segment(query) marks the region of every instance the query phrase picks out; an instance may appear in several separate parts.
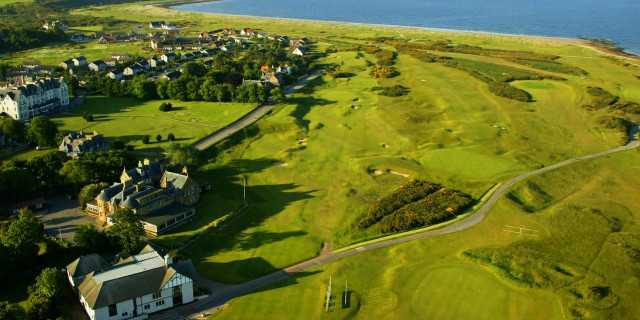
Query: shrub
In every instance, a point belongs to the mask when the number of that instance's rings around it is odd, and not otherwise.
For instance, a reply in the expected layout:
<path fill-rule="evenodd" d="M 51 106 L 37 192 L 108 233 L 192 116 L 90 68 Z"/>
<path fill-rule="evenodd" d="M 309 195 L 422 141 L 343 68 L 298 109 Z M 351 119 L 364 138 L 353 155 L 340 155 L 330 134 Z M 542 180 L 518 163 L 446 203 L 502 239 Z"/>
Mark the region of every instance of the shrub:
<path fill-rule="evenodd" d="M 134 146 L 130 145 L 127 145 L 126 148 L 127 151 L 132 151 L 134 150 Z"/>
<path fill-rule="evenodd" d="M 88 122 L 90 122 L 94 121 L 93 115 L 92 114 L 88 114 L 86 118 L 84 119 Z"/>
<path fill-rule="evenodd" d="M 375 79 L 380 78 L 388 78 L 392 77 L 396 75 L 396 72 L 394 68 L 390 66 L 373 66 L 370 72 L 370 76 Z"/>
<path fill-rule="evenodd" d="M 159 134 L 157 134 L 155 140 L 156 138 L 156 141 L 160 142 L 162 140 L 162 136 Z"/>
<path fill-rule="evenodd" d="M 170 141 L 175 141 L 175 137 L 173 133 L 169 133 L 167 136 L 167 140 Z"/>
<path fill-rule="evenodd" d="M 165 112 L 170 111 L 172 108 L 172 104 L 170 103 L 163 103 L 159 106 L 159 110 Z"/>
<path fill-rule="evenodd" d="M 378 87 L 374 87 L 370 90 L 375 91 L 379 91 L 378 94 L 381 95 L 385 96 L 394 97 L 402 96 L 408 93 L 409 92 L 408 88 L 404 87 L 400 85 L 393 85 L 395 86 Z"/>
<path fill-rule="evenodd" d="M 370 207 L 368 212 L 363 216 L 361 216 L 355 224 L 354 227 L 361 230 L 369 227 L 379 221 L 384 217 L 391 214 L 406 205 L 426 197 L 428 195 L 442 188 L 438 185 L 419 180 L 413 180 L 398 188 L 392 193 L 379 199 Z"/>
<path fill-rule="evenodd" d="M 142 137 L 142 143 L 144 144 L 148 144 L 150 140 L 150 136 L 148 135 L 146 135 Z"/>

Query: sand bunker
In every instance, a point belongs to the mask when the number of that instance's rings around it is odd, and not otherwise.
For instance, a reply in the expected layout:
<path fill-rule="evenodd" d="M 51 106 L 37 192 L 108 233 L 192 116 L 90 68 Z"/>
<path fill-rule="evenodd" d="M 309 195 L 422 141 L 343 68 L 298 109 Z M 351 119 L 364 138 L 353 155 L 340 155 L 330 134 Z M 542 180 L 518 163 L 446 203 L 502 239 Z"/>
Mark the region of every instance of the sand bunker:
<path fill-rule="evenodd" d="M 276 161 L 271 164 L 274 166 L 288 166 L 288 164 L 289 163 Z"/>
<path fill-rule="evenodd" d="M 392 170 L 391 171 L 390 169 L 386 171 L 390 173 L 391 174 L 393 174 L 405 177 L 409 177 L 409 174 L 407 174 L 399 172 Z"/>
<path fill-rule="evenodd" d="M 370 171 L 371 174 L 376 175 L 381 175 L 383 172 L 381 170 L 377 169 L 374 169 Z"/>

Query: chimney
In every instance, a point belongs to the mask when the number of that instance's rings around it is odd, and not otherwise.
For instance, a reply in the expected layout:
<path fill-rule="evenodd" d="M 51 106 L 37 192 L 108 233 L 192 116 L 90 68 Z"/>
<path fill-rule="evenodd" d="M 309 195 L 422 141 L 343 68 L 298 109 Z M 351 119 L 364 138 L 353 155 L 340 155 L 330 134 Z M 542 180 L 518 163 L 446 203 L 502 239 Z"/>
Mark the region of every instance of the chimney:
<path fill-rule="evenodd" d="M 142 167 L 143 166 L 141 161 L 138 162 L 138 167 Z"/>
<path fill-rule="evenodd" d="M 186 165 L 184 168 L 183 166 L 182 172 L 183 174 L 188 176 L 188 171 Z"/>
<path fill-rule="evenodd" d="M 169 254 L 167 254 L 164 256 L 165 266 L 167 268 L 173 264 L 173 260 L 171 255 Z"/>
<path fill-rule="evenodd" d="M 144 161 L 144 165 L 148 165 L 146 166 L 150 165 L 150 163 L 149 159 L 145 158 Z"/>

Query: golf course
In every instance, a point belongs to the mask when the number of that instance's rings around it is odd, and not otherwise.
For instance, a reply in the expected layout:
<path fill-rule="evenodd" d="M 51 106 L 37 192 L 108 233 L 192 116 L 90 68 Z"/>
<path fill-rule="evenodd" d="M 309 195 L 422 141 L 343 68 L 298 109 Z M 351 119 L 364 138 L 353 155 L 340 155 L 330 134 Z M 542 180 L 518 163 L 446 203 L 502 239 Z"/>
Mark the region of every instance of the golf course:
<path fill-rule="evenodd" d="M 70 14 L 98 17 L 135 16 L 141 24 L 162 19 L 189 26 L 188 32 L 236 27 L 311 39 L 306 53 L 315 55 L 319 76 L 275 106 L 268 114 L 230 137 L 200 152 L 200 167 L 188 173 L 211 184 L 212 192 L 204 194 L 196 207 L 197 219 L 150 241 L 171 249 L 180 248 L 211 226 L 216 227 L 180 251 L 181 258 L 191 259 L 200 274 L 219 284 L 241 284 L 319 256 L 326 245 L 334 252 L 424 228 L 437 229 L 472 214 L 497 188 L 517 176 L 561 162 L 626 145 L 630 128 L 640 122 L 640 60 L 608 54 L 580 40 L 465 33 L 183 12 L 140 3 L 87 7 L 71 10 Z M 310 269 L 228 301 L 223 310 L 207 315 L 214 319 L 432 319 L 639 319 L 637 298 L 640 293 L 640 153 L 637 148 L 574 163 L 520 180 L 502 195 L 480 223 L 463 231 L 419 239 L 354 255 Z M 254 104 L 161 100 L 142 102 L 132 98 L 88 96 L 80 107 L 53 119 L 61 130 L 95 131 L 133 146 L 136 151 L 163 152 L 168 132 L 180 143 L 193 144 L 258 107 Z M 378 220 L 366 229 L 355 226 L 383 198 L 406 187 L 413 180 L 425 181 L 469 197 L 473 202 L 441 222 L 409 227 L 399 232 L 386 232 Z M 80 54 L 97 59 L 103 55 L 95 43 L 83 49 L 66 48 L 65 54 Z M 113 44 L 109 50 L 145 55 L 138 44 Z M 40 60 L 47 49 L 33 49 L 25 57 Z M 161 102 L 171 102 L 174 110 L 164 113 L 157 109 Z M 330 276 L 333 290 L 329 306 L 325 305 Z M 94 114 L 94 121 L 83 120 L 83 113 Z M 153 137 L 150 144 L 142 144 L 144 134 Z"/>

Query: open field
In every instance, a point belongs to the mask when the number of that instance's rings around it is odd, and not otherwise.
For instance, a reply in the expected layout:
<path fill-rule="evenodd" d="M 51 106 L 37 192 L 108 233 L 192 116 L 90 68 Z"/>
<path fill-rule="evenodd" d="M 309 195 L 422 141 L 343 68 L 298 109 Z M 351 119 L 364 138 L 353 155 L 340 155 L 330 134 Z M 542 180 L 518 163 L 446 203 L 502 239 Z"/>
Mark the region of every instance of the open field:
<path fill-rule="evenodd" d="M 635 309 L 635 297 L 639 292 L 640 267 L 634 254 L 640 247 L 638 240 L 639 206 L 633 195 L 640 185 L 640 167 L 637 163 L 637 149 L 573 165 L 522 181 L 513 188 L 516 194 L 531 193 L 531 185 L 539 186 L 543 196 L 530 196 L 524 205 L 510 197 L 501 198 L 484 222 L 464 232 L 420 240 L 389 248 L 368 252 L 303 273 L 232 301 L 230 307 L 212 318 L 240 319 L 260 310 L 266 319 L 294 318 L 302 313 L 311 318 L 362 319 L 379 318 L 402 319 L 433 315 L 433 319 L 574 319 L 576 310 L 589 318 L 639 319 Z M 526 258 L 526 270 L 538 270 L 538 266 L 552 263 L 563 272 L 546 270 L 550 278 L 561 282 L 565 289 L 544 285 L 537 289 L 529 289 L 506 277 L 494 268 L 486 268 L 463 257 L 460 253 L 473 248 L 493 248 L 515 256 L 511 266 Z M 596 301 L 578 298 L 569 290 L 580 290 L 590 282 L 610 289 L 608 296 Z M 332 276 L 336 305 L 325 314 L 323 303 L 329 276 Z M 522 227 L 534 230 L 535 237 L 505 232 L 506 225 Z M 352 305 L 344 310 L 339 303 L 347 279 Z M 525 206 L 531 201 L 540 203 L 533 210 Z"/>
<path fill-rule="evenodd" d="M 81 55 L 86 57 L 88 61 L 92 61 L 109 57 L 116 52 L 125 52 L 131 55 L 138 55 L 146 57 L 151 57 L 152 53 L 143 49 L 149 44 L 137 42 L 125 42 L 110 44 L 100 44 L 95 41 L 79 44 L 64 44 L 26 50 L 18 53 L 11 53 L 4 55 L 0 61 L 13 65 L 21 65 L 24 60 L 38 60 L 44 65 L 51 65 L 56 66 L 61 62 Z"/>
<path fill-rule="evenodd" d="M 33 0 L 0 0 L 0 5 L 4 5 L 13 3 L 26 2 L 33 2 Z"/>
<path fill-rule="evenodd" d="M 640 101 L 640 71 L 633 65 L 624 65 L 597 52 L 565 41 L 477 34 L 459 34 L 407 29 L 194 14 L 132 4 L 76 9 L 73 14 L 100 16 L 137 16 L 141 23 L 160 19 L 191 25 L 190 32 L 248 26 L 265 32 L 310 37 L 324 47 L 373 43 L 371 37 L 391 36 L 404 40 L 444 40 L 496 49 L 528 50 L 561 56 L 559 61 L 588 71 L 587 77 L 563 75 L 566 80 L 537 80 L 515 81 L 510 84 L 531 94 L 533 102 L 525 103 L 498 97 L 488 90 L 487 84 L 462 71 L 399 54 L 394 65 L 399 74 L 390 79 L 372 79 L 368 74 L 377 57 L 361 52 L 337 52 L 321 57 L 320 64 L 337 66 L 351 76 L 339 79 L 323 76 L 276 108 L 269 115 L 205 152 L 206 162 L 195 174 L 210 182 L 216 194 L 203 198 L 204 217 L 158 240 L 167 245 L 179 244 L 211 221 L 229 213 L 241 203 L 245 181 L 248 208 L 183 251 L 203 275 L 220 282 L 240 283 L 317 255 L 326 241 L 332 244 L 334 249 L 381 236 L 377 232 L 356 233 L 348 226 L 377 199 L 414 177 L 464 192 L 477 199 L 491 187 L 518 174 L 578 156 L 611 148 L 619 144 L 620 133 L 600 128 L 596 118 L 611 114 L 611 110 L 588 111 L 580 107 L 589 102 L 586 86 L 599 86 L 624 99 Z M 559 319 L 590 315 L 594 318 L 632 318 L 639 275 L 636 264 L 624 252 L 638 247 L 629 238 L 637 237 L 638 203 L 630 195 L 637 193 L 640 174 L 635 151 L 570 166 L 520 183 L 509 196 L 501 199 L 484 222 L 464 232 L 421 240 L 355 256 L 280 282 L 232 301 L 230 308 L 215 317 L 246 319 L 259 312 L 266 318 L 298 318 L 301 313 L 313 318 L 414 318 L 433 313 L 434 318 Z M 170 127 L 176 121 L 155 119 L 148 129 L 137 127 L 148 122 L 125 110 L 126 117 L 108 117 L 89 124 L 77 116 L 57 120 L 67 128 L 91 130 L 100 124 L 100 133 L 116 135 L 136 129 L 122 137 L 140 149 L 140 135 L 173 132 L 185 142 L 192 142 L 209 127 Z M 561 279 L 527 288 L 499 268 L 532 260 L 531 269 Z M 496 266 L 464 255 L 469 249 L 507 253 L 510 260 Z M 597 301 L 585 301 L 569 290 L 582 294 L 585 283 L 611 288 L 608 294 Z M 372 86 L 407 86 L 410 94 L 395 98 L 380 96 L 371 90 Z M 328 277 L 333 275 L 336 303 L 327 315 L 322 307 Z M 533 70 L 498 58 L 456 54 L 458 58 Z M 342 309 L 338 302 L 343 282 L 349 280 L 351 308 Z M 506 225 L 536 229 L 537 238 L 503 231 Z M 199 119 L 200 123 L 214 125 L 207 117 L 194 111 L 191 116 L 172 115 L 178 120 Z M 623 226 L 615 233 L 605 226 L 612 221 Z M 147 113 L 158 107 L 152 104 L 139 107 Z M 96 102 L 95 110 L 110 109 Z"/>
<path fill-rule="evenodd" d="M 404 177 L 385 172 L 390 170 L 438 183 L 479 197 L 495 183 L 522 172 L 578 155 L 609 148 L 617 144 L 616 134 L 603 133 L 590 122 L 597 115 L 580 108 L 585 95 L 580 86 L 570 81 L 521 81 L 513 84 L 530 90 L 537 102 L 521 103 L 496 97 L 487 92 L 484 84 L 459 71 L 436 64 L 421 64 L 409 57 L 400 56 L 396 66 L 401 73 L 397 78 L 378 81 L 369 78 L 366 60 L 372 57 L 351 52 L 341 52 L 328 55 L 325 62 L 340 64 L 343 70 L 354 74 L 352 78 L 335 80 L 329 77 L 318 79 L 269 116 L 244 132 L 219 146 L 220 154 L 215 162 L 202 168 L 201 173 L 214 183 L 235 186 L 220 188 L 223 196 L 230 190 L 239 193 L 243 175 L 247 178 L 247 200 L 251 204 L 246 212 L 186 250 L 185 254 L 194 260 L 202 273 L 219 281 L 237 283 L 291 264 L 317 254 L 323 242 L 332 242 L 335 248 L 381 235 L 352 233 L 348 227 L 352 220 L 377 198 L 406 181 Z M 384 85 L 401 83 L 411 89 L 410 96 L 397 98 L 380 97 L 369 91 L 379 82 Z M 374 168 L 384 173 L 376 176 L 370 173 Z M 273 162 L 285 162 L 288 166 L 274 166 Z"/>

